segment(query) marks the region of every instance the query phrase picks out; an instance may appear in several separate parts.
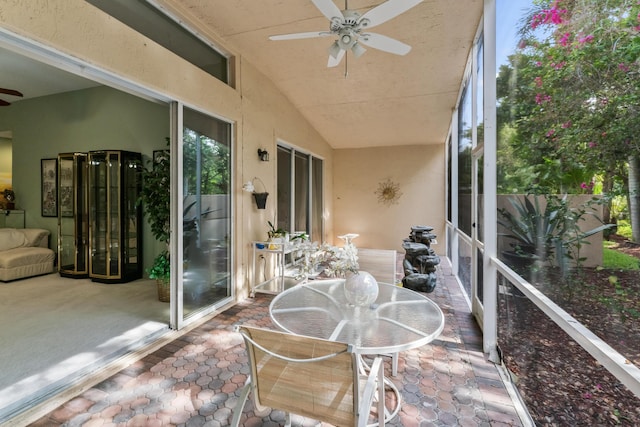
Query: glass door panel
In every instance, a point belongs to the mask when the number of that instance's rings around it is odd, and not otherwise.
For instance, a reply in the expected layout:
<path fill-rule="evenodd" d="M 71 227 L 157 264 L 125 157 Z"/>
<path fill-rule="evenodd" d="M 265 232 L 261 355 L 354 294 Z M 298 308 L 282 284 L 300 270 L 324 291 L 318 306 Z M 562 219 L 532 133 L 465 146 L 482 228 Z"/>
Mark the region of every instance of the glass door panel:
<path fill-rule="evenodd" d="M 198 112 L 184 108 L 183 147 L 183 312 L 186 317 L 220 303 L 231 296 L 231 189 L 230 185 L 231 171 L 231 125 Z"/>
<path fill-rule="evenodd" d="M 303 231 L 307 233 L 309 232 L 309 180 L 309 160 L 310 156 L 302 153 L 296 152 L 295 157 L 295 211 L 296 213 L 295 217 L 294 230 L 289 231 Z"/>
<path fill-rule="evenodd" d="M 277 226 L 290 232 L 304 232 L 310 235 L 311 240 L 321 242 L 323 238 L 323 161 L 310 154 L 279 145 L 278 149 L 277 170 Z"/>
<path fill-rule="evenodd" d="M 284 147 L 278 146 L 277 165 L 277 228 L 281 228 L 285 230 L 290 230 L 292 210 L 291 202 L 292 198 L 292 179 L 291 175 L 292 165 L 292 150 Z"/>
<path fill-rule="evenodd" d="M 312 158 L 312 210 L 310 237 L 310 240 L 320 242 L 324 241 L 323 236 L 323 161 L 317 158 Z"/>

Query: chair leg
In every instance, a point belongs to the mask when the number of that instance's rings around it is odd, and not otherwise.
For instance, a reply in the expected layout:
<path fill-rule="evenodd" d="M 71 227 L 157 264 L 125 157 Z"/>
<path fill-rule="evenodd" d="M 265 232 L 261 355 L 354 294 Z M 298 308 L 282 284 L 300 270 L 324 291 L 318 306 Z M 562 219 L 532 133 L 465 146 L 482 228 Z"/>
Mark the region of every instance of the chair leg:
<path fill-rule="evenodd" d="M 378 396 L 378 427 L 385 427 L 386 410 L 385 401 L 384 376 L 382 367 L 381 366 L 377 374 Z M 394 353 L 394 357 L 397 356 L 398 353 Z"/>
<path fill-rule="evenodd" d="M 243 410 L 245 404 L 249 393 L 251 389 L 250 376 L 243 387 L 241 392 L 237 403 L 233 411 L 233 417 L 230 426 L 233 427 L 238 427 Z"/>
<path fill-rule="evenodd" d="M 392 359 L 392 376 L 396 377 L 397 376 L 398 368 L 398 361 L 399 353 L 396 352 L 391 355 Z"/>

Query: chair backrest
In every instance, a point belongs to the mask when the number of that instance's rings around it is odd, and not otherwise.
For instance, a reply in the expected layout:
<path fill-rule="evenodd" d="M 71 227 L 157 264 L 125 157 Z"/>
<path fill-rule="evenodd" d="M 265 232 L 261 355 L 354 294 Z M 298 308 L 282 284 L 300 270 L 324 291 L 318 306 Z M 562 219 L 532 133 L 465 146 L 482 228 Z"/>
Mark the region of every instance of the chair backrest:
<path fill-rule="evenodd" d="M 359 394 L 357 360 L 349 345 L 341 343 L 246 326 L 240 326 L 239 331 L 244 338 L 251 365 L 251 379 L 254 403 L 258 412 L 267 407 L 281 410 L 336 425 L 356 425 Z"/>
<path fill-rule="evenodd" d="M 392 284 L 396 284 L 398 281 L 396 275 L 397 253 L 395 250 L 374 249 L 362 248 L 358 248 L 358 260 L 359 270 L 368 272 L 379 282 Z"/>

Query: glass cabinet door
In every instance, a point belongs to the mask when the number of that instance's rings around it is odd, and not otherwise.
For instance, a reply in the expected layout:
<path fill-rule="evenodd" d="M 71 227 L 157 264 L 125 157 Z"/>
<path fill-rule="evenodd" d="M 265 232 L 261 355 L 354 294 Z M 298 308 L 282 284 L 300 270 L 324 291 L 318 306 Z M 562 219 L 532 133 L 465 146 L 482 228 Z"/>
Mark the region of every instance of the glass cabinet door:
<path fill-rule="evenodd" d="M 90 216 L 90 277 L 102 276 L 107 277 L 107 224 L 108 220 L 107 209 L 107 162 L 106 153 L 100 152 L 94 152 L 90 154 L 89 174 Z"/>
<path fill-rule="evenodd" d="M 121 208 L 123 212 L 122 231 L 125 240 L 122 254 L 124 267 L 127 275 L 136 275 L 136 271 L 140 269 L 143 262 L 144 261 L 139 253 L 141 249 L 140 243 L 142 238 L 142 233 L 140 227 L 140 205 L 138 201 L 141 190 L 141 160 L 134 156 L 127 156 L 123 161 L 122 177 L 123 185 L 122 190 L 125 194 L 122 199 L 124 204 Z"/>
<path fill-rule="evenodd" d="M 108 275 L 111 276 L 119 277 L 121 273 L 120 264 L 120 226 L 122 218 L 120 216 L 120 177 L 121 161 L 119 152 L 109 152 L 107 156 L 108 165 L 107 170 L 108 177 L 106 187 L 108 189 L 107 208 L 107 219 L 108 229 L 106 237 L 108 254 L 107 259 Z"/>
<path fill-rule="evenodd" d="M 141 165 L 141 154 L 122 151 L 97 151 L 89 153 L 89 181 L 90 267 L 89 276 L 95 281 L 108 283 L 113 282 L 125 282 L 137 279 L 142 277 L 141 236 L 138 232 L 138 226 L 141 220 L 141 208 L 137 202 L 141 185 L 140 169 Z"/>
<path fill-rule="evenodd" d="M 58 267 L 60 275 L 64 277 L 79 278 L 88 277 L 88 223 L 87 200 L 87 153 L 65 153 L 58 155 L 58 183 L 59 193 L 58 216 Z"/>

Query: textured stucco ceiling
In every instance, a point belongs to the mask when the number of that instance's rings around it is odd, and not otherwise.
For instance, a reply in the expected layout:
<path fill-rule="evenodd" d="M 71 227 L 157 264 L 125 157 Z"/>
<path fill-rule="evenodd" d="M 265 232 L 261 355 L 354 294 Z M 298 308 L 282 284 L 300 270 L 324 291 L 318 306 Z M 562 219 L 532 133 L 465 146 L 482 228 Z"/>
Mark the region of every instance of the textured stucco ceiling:
<path fill-rule="evenodd" d="M 333 41 L 332 37 L 271 42 L 268 37 L 275 34 L 328 30 L 328 21 L 309 0 L 154 0 L 153 2 L 184 21 L 233 55 L 252 64 L 270 79 L 334 149 L 383 146 L 441 144 L 446 138 L 452 112 L 458 95 L 468 56 L 482 14 L 483 0 L 425 0 L 405 13 L 369 30 L 394 38 L 412 46 L 412 50 L 404 57 L 370 48 L 357 60 L 350 53 L 337 68 L 327 68 L 328 49 Z M 31 93 L 25 93 L 25 98 L 90 86 L 94 84 L 47 66 L 38 87 L 37 66 L 32 60 L 29 64 L 29 74 L 12 69 L 11 60 L 19 58 L 9 52 L 0 50 L 1 87 L 27 87 Z M 348 0 L 349 9 L 364 13 L 385 1 L 380 0 Z M 31 78 L 32 84 L 28 85 L 6 80 L 10 76 Z M 346 7 L 342 0 L 333 0 L 341 10 Z"/>
<path fill-rule="evenodd" d="M 165 5 L 192 22 L 197 21 L 203 31 L 210 32 L 234 54 L 252 63 L 270 78 L 329 143 L 333 148 L 350 148 L 380 146 L 436 144 L 445 140 L 469 53 L 482 14 L 483 0 L 426 0 L 394 19 L 375 27 L 370 31 L 397 39 L 412 46 L 412 50 L 404 57 L 369 48 L 364 55 L 356 59 L 347 54 L 347 77 L 344 64 L 334 68 L 327 68 L 328 49 L 333 41 L 332 37 L 271 42 L 268 37 L 276 34 L 328 30 L 328 21 L 309 0 L 160 0 Z M 348 8 L 363 13 L 380 4 L 384 0 L 349 0 Z M 346 4 L 339 0 L 335 4 L 342 10 Z"/>

